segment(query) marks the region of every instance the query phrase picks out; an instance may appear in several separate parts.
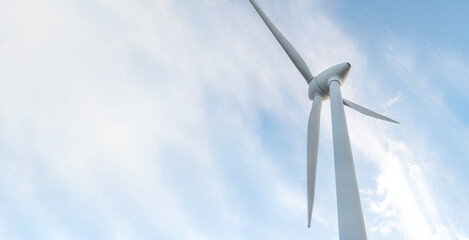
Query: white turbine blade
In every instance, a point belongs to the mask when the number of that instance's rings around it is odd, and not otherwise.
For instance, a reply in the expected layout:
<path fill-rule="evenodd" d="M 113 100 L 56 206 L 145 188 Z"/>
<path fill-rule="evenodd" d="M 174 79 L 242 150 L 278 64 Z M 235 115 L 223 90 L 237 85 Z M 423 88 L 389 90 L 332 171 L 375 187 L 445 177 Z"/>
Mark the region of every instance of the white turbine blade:
<path fill-rule="evenodd" d="M 376 118 L 382 120 L 399 124 L 399 122 L 385 116 L 379 114 L 363 107 L 348 100 L 344 99 L 343 100 L 343 104 L 365 115 Z"/>
<path fill-rule="evenodd" d="M 250 0 L 250 1 L 258 13 L 271 31 L 280 44 L 287 54 L 296 67 L 308 83 L 313 77 L 309 69 L 302 58 L 295 49 L 290 43 L 276 27 L 271 21 L 257 4 L 254 0 Z"/>
<path fill-rule="evenodd" d="M 333 133 L 333 142 L 337 196 L 338 215 L 339 225 L 339 240 L 366 240 L 367 238 L 360 198 L 354 165 L 344 109 L 343 105 L 343 101 L 340 90 L 340 86 L 338 81 L 332 81 L 329 86 L 330 90 L 331 110 Z"/>
<path fill-rule="evenodd" d="M 312 211 L 314 199 L 315 187 L 316 173 L 318 150 L 319 133 L 321 106 L 322 108 L 322 98 L 319 94 L 314 97 L 313 103 L 310 114 L 308 123 L 307 142 L 307 188 L 308 210 L 308 228 L 311 224 Z"/>

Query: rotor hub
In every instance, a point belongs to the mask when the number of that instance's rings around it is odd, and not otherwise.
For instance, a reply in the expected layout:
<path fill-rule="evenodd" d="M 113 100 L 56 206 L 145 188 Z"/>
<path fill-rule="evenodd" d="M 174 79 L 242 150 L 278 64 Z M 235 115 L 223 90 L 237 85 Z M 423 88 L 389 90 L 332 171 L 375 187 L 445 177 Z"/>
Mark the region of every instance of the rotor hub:
<path fill-rule="evenodd" d="M 313 100 L 314 96 L 318 94 L 322 96 L 324 100 L 328 99 L 330 94 L 329 85 L 330 81 L 338 81 L 341 86 L 345 81 L 352 66 L 347 62 L 344 63 L 338 64 L 327 69 L 314 78 L 309 82 L 308 95 L 311 100 Z"/>

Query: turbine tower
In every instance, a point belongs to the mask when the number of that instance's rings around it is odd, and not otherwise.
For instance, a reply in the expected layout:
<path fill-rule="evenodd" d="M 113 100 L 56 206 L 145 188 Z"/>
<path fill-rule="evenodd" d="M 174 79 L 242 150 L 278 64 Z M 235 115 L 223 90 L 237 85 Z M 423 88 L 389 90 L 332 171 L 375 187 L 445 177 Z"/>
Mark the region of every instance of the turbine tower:
<path fill-rule="evenodd" d="M 330 98 L 333 135 L 333 142 L 338 215 L 339 229 L 339 240 L 366 240 L 367 238 L 359 192 L 354 165 L 344 109 L 343 105 L 347 106 L 365 115 L 391 122 L 399 123 L 389 118 L 381 115 L 345 99 L 342 98 L 340 87 L 344 82 L 352 66 L 348 62 L 339 64 L 331 67 L 322 72 L 316 77 L 313 76 L 302 58 L 295 49 L 270 20 L 254 0 L 249 0 L 262 19 L 278 41 L 296 67 L 305 79 L 308 85 L 308 98 L 313 101 L 312 108 L 309 116 L 307 138 L 307 185 L 308 219 L 308 228 L 311 224 L 311 221 L 315 189 L 316 172 L 320 121 L 320 117 L 322 102 Z"/>

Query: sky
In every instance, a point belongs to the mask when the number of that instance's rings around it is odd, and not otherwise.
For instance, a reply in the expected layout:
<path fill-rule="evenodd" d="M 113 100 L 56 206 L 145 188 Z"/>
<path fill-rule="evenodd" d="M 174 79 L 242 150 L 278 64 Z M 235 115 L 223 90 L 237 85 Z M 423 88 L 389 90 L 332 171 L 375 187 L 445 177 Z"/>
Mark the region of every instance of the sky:
<path fill-rule="evenodd" d="M 306 129 L 311 102 L 307 96 L 307 85 L 255 11 L 248 0 L 75 0 L 0 0 L 0 240 L 41 239 L 338 239 L 338 233 L 330 109 L 329 101 L 323 102 L 315 200 L 311 228 L 307 228 L 306 181 Z M 400 126 L 373 119 L 346 108 L 346 113 L 368 239 L 469 240 L 469 176 L 469 80 L 469 31 L 466 26 L 468 1 L 393 1 L 257 0 L 259 4 L 302 56 L 314 75 L 337 63 L 350 62 L 353 68 L 341 90 L 345 98 L 399 121 Z"/>

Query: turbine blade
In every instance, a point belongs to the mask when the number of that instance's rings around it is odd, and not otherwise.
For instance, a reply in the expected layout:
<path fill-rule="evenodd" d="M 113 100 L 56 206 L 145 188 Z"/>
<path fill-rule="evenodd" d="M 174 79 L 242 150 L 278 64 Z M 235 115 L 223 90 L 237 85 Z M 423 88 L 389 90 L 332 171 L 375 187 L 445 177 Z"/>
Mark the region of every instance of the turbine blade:
<path fill-rule="evenodd" d="M 312 211 L 314 199 L 315 187 L 316 173 L 318 150 L 319 133 L 321 106 L 322 108 L 322 98 L 319 94 L 314 97 L 313 103 L 310 114 L 308 123 L 307 142 L 307 188 L 308 210 L 308 228 L 311 224 Z"/>
<path fill-rule="evenodd" d="M 360 198 L 349 137 L 343 103 L 343 101 L 340 90 L 340 86 L 338 81 L 332 81 L 329 86 L 330 90 L 331 110 L 333 133 L 333 141 L 334 157 L 338 212 L 339 228 L 339 239 L 344 240 L 366 240 L 367 238 Z"/>
<path fill-rule="evenodd" d="M 309 69 L 302 58 L 296 50 L 290 43 L 276 27 L 266 15 L 254 0 L 250 0 L 250 1 L 260 16 L 271 31 L 280 44 L 287 54 L 296 67 L 308 83 L 313 77 Z"/>
<path fill-rule="evenodd" d="M 344 99 L 343 100 L 343 104 L 365 115 L 376 118 L 382 120 L 395 123 L 400 124 L 400 123 L 392 119 L 385 116 L 379 114 L 363 107 L 348 100 Z"/>

